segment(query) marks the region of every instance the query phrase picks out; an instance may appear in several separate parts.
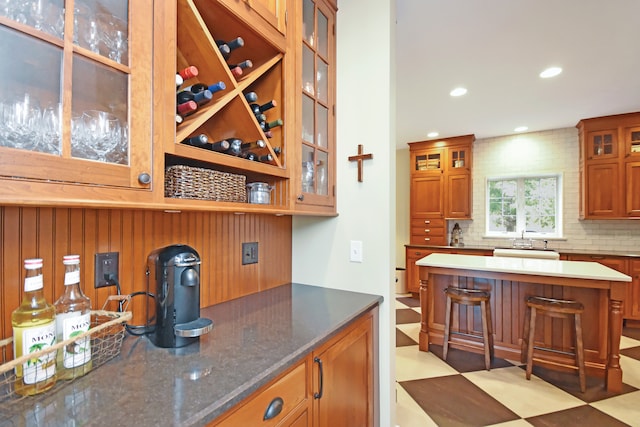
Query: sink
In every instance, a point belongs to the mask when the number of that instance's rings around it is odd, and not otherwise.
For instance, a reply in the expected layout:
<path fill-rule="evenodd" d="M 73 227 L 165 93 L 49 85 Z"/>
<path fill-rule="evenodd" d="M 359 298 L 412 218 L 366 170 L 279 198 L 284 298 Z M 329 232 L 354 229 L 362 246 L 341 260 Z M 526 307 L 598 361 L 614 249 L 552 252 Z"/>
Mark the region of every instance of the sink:
<path fill-rule="evenodd" d="M 520 248 L 495 248 L 493 252 L 493 256 L 500 257 L 508 257 L 531 258 L 559 260 L 559 253 L 553 250 L 548 249 Z"/>

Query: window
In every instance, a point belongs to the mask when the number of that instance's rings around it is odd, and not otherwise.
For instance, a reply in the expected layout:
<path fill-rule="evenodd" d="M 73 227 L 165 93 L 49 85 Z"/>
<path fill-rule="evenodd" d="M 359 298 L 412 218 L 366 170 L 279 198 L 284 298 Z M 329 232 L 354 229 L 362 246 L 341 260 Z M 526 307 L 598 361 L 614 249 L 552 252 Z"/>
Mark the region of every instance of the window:
<path fill-rule="evenodd" d="M 488 178 L 487 183 L 487 236 L 520 237 L 524 230 L 529 237 L 541 236 L 548 237 L 561 237 L 562 231 L 561 175 L 546 175 L 544 176 L 528 176 L 501 178 Z"/>

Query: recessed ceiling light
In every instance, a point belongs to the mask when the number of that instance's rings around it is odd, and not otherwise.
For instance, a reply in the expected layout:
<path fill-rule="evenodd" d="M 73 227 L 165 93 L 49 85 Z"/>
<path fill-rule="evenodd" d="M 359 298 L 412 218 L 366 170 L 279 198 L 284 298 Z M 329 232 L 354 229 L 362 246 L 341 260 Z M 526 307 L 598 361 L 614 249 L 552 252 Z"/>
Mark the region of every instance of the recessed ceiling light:
<path fill-rule="evenodd" d="M 429 132 L 427 135 L 427 137 L 432 138 L 439 136 L 439 133 L 437 132 Z"/>
<path fill-rule="evenodd" d="M 562 72 L 562 68 L 560 67 L 549 67 L 541 72 L 539 75 L 542 78 L 549 78 L 554 77 L 558 75 Z"/>
<path fill-rule="evenodd" d="M 528 128 L 527 126 L 519 126 L 514 129 L 515 132 L 523 132 L 529 129 Z"/>
<path fill-rule="evenodd" d="M 450 92 L 450 96 L 457 97 L 464 95 L 467 93 L 467 89 L 463 87 L 459 87 L 454 89 Z"/>

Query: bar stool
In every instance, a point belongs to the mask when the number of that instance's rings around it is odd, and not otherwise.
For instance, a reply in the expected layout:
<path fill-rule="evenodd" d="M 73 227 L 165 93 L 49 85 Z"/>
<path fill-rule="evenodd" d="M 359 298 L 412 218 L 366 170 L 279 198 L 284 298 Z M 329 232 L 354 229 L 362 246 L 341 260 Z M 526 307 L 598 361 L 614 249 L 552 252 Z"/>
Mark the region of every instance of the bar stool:
<path fill-rule="evenodd" d="M 549 363 L 578 370 L 581 392 L 585 393 L 586 383 L 581 315 L 584 310 L 583 304 L 574 300 L 565 300 L 535 296 L 531 296 L 526 299 L 526 308 L 521 356 L 523 363 L 526 353 L 526 379 L 530 381 L 533 363 L 533 353 L 534 349 L 545 350 L 574 356 L 575 360 L 575 365 L 571 365 L 555 362 L 547 362 Z M 538 314 L 556 318 L 569 319 L 573 318 L 575 326 L 575 352 L 569 352 L 549 348 L 535 346 L 534 340 L 536 325 L 536 318 Z"/>
<path fill-rule="evenodd" d="M 443 347 L 443 358 L 446 362 L 451 332 L 450 327 L 452 304 L 458 304 L 468 306 L 481 306 L 482 325 L 483 331 L 482 338 L 484 350 L 486 370 L 490 370 L 491 359 L 493 358 L 494 350 L 490 304 L 490 291 L 451 287 L 447 287 L 444 291 L 446 299 L 445 325 Z M 474 334 L 466 334 L 458 332 L 452 332 L 455 334 L 477 336 Z"/>

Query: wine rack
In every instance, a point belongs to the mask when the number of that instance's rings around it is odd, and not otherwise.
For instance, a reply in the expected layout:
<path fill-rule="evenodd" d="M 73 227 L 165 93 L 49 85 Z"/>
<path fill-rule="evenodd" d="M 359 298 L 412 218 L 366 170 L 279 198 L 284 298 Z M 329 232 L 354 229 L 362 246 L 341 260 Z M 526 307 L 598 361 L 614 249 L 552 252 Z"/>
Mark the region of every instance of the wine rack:
<path fill-rule="evenodd" d="M 265 112 L 269 122 L 280 118 L 286 123 L 284 104 L 284 89 L 286 44 L 283 36 L 272 37 L 251 27 L 222 2 L 190 0 L 178 0 L 177 5 L 177 32 L 176 71 L 192 65 L 198 67 L 198 75 L 188 80 L 183 86 L 199 83 L 210 85 L 222 81 L 227 88 L 213 94 L 213 99 L 200 107 L 176 126 L 175 140 L 165 142 L 165 168 L 177 164 L 200 167 L 246 176 L 247 182 L 265 182 L 274 188 L 270 203 L 265 209 L 287 210 L 289 202 L 287 195 L 289 172 L 286 168 L 285 153 L 285 132 L 282 126 L 274 128 L 268 134 L 262 130 L 245 97 L 248 92 L 255 92 L 258 96 L 256 103 L 262 104 L 274 99 L 276 106 Z M 233 138 L 238 138 L 246 142 L 260 140 L 266 141 L 266 147 L 253 150 L 259 155 L 271 154 L 272 160 L 265 162 L 252 161 L 228 154 L 181 144 L 184 139 L 197 134 L 206 134 L 210 142 Z M 241 36 L 245 45 L 232 51 L 226 62 L 217 45 L 216 40 L 231 40 Z M 253 63 L 252 67 L 244 69 L 242 75 L 237 77 L 232 74 L 228 64 L 241 62 L 248 59 Z M 243 210 L 264 210 L 266 205 L 254 206 L 247 204 L 237 208 Z M 190 204 L 219 205 L 226 202 L 189 201 Z M 165 203 L 186 203 L 168 198 Z"/>

